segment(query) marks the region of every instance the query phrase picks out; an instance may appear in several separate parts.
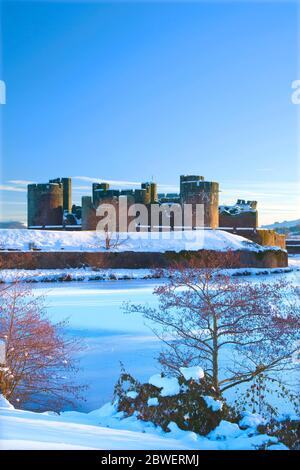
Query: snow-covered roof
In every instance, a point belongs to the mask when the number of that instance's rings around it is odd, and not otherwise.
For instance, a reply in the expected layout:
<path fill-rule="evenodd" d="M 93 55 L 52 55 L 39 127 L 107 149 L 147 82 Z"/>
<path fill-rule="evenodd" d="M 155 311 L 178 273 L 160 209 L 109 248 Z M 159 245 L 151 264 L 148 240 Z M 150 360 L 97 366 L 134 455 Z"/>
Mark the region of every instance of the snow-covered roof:
<path fill-rule="evenodd" d="M 256 208 L 257 202 L 255 201 L 238 200 L 236 204 L 232 205 L 220 205 L 219 208 L 219 212 L 222 213 L 226 213 L 230 215 L 238 215 L 245 212 L 256 212 Z"/>

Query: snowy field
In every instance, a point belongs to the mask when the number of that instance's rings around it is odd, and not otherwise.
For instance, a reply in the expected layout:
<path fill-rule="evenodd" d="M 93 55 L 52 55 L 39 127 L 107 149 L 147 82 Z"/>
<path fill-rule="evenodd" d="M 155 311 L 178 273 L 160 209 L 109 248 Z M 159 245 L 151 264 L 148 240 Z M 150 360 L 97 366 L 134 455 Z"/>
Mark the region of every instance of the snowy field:
<path fill-rule="evenodd" d="M 118 234 L 119 239 L 115 247 L 112 246 L 111 251 L 160 252 L 170 251 L 195 250 L 203 249 L 220 251 L 235 250 L 239 250 L 262 251 L 271 247 L 262 247 L 240 236 L 231 234 L 221 230 L 196 230 L 198 231 L 158 232 L 122 233 Z M 28 251 L 34 248 L 43 251 L 87 251 L 91 252 L 98 251 L 105 251 L 105 241 L 102 233 L 91 231 L 58 231 L 36 230 L 4 229 L 0 229 L 0 249 L 5 250 L 13 250 Z M 279 247 L 273 247 L 275 250 Z"/>
<path fill-rule="evenodd" d="M 168 427 L 171 432 L 165 433 L 159 428 L 150 423 L 140 421 L 134 416 L 125 419 L 122 413 L 118 413 L 113 405 L 107 404 L 103 407 L 90 413 L 66 412 L 58 416 L 53 413 L 36 413 L 19 410 L 15 410 L 0 394 L 0 450 L 24 450 L 51 449 L 62 450 L 107 449 L 112 450 L 121 449 L 132 450 L 136 449 L 175 450 L 187 449 L 210 450 L 253 450 L 268 443 L 268 450 L 287 450 L 286 446 L 278 441 L 276 437 L 271 437 L 257 432 L 256 427 L 262 420 L 256 415 L 245 415 L 240 424 L 244 428 L 242 429 L 236 424 L 223 420 L 207 437 L 199 436 L 193 432 L 183 431 L 178 428 L 176 424 L 171 422 Z"/>

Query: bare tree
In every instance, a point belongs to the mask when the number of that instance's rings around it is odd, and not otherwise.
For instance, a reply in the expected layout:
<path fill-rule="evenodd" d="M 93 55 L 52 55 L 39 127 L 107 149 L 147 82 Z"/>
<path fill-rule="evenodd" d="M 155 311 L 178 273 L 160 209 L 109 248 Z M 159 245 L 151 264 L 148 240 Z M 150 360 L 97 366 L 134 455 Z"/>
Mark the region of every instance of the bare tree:
<path fill-rule="evenodd" d="M 123 211 L 123 217 L 125 217 L 125 231 L 128 227 L 128 220 L 127 213 L 128 207 L 126 198 L 126 204 L 125 208 L 120 206 L 120 198 L 114 198 L 112 199 L 103 199 L 99 205 L 97 209 L 97 215 L 100 219 L 97 224 L 96 230 L 96 234 L 100 236 L 99 240 L 102 248 L 102 244 L 103 238 L 105 243 L 105 248 L 107 251 L 116 249 L 127 241 L 127 236 L 124 240 L 124 234 L 120 235 L 120 230 L 119 217 L 120 211 Z"/>
<path fill-rule="evenodd" d="M 105 249 L 109 251 L 109 250 L 113 250 L 119 248 L 121 245 L 126 243 L 128 239 L 128 236 L 125 240 L 120 238 L 120 233 L 116 232 L 109 231 L 108 227 L 106 226 L 104 231 Z"/>
<path fill-rule="evenodd" d="M 156 288 L 154 292 L 158 299 L 158 309 L 149 306 L 126 304 L 125 311 L 129 313 L 136 312 L 142 313 L 146 319 L 150 321 L 150 327 L 166 346 L 159 356 L 159 360 L 165 370 L 179 373 L 179 368 L 183 366 L 202 365 L 215 393 L 220 396 L 228 389 L 252 380 L 260 374 L 276 374 L 281 371 L 293 369 L 292 357 L 296 350 L 300 324 L 299 309 L 293 287 L 282 280 L 268 283 L 260 281 L 242 281 L 227 270 L 220 268 L 220 257 L 216 258 L 212 257 L 204 268 L 199 268 L 197 260 L 189 260 L 189 266 L 179 266 L 166 273 L 167 280 L 164 284 Z M 232 254 L 227 254 L 227 266 L 233 261 Z"/>
<path fill-rule="evenodd" d="M 5 364 L 0 370 L 0 388 L 5 397 L 17 407 L 24 405 L 39 409 L 60 411 L 64 405 L 74 406 L 74 402 L 81 398 L 81 394 L 85 387 L 72 382 L 73 377 L 77 370 L 75 356 L 83 347 L 78 340 L 66 334 L 66 322 L 54 324 L 47 318 L 42 297 L 35 296 L 29 286 L 16 281 L 11 285 L 0 288 L 0 340 L 5 342 Z"/>

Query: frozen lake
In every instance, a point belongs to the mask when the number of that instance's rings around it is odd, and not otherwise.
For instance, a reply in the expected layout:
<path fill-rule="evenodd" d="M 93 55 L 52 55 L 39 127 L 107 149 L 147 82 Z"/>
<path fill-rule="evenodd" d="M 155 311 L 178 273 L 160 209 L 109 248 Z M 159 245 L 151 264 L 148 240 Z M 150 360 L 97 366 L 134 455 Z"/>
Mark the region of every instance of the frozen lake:
<path fill-rule="evenodd" d="M 132 281 L 76 282 L 68 284 L 64 283 L 38 285 L 35 289 L 37 294 L 46 294 L 46 303 L 48 314 L 52 321 L 58 321 L 68 317 L 71 329 L 71 334 L 82 337 L 87 349 L 81 354 L 81 364 L 82 370 L 80 374 L 82 381 L 89 384 L 91 388 L 86 392 L 87 402 L 81 405 L 81 409 L 85 411 L 97 408 L 111 399 L 114 385 L 119 376 L 121 360 L 127 370 L 142 380 L 147 380 L 150 375 L 159 371 L 155 358 L 160 347 L 159 343 L 141 316 L 124 314 L 122 308 L 123 302 L 148 303 L 154 305 L 156 300 L 152 290 L 160 282 L 156 280 L 138 281 Z"/>
<path fill-rule="evenodd" d="M 89 383 L 89 389 L 86 393 L 87 402 L 79 405 L 81 410 L 88 411 L 98 408 L 111 399 L 114 385 L 119 377 L 121 360 L 126 370 L 141 380 L 148 380 L 149 376 L 159 371 L 159 366 L 156 360 L 161 345 L 141 316 L 123 314 L 122 303 L 129 301 L 136 303 L 155 305 L 156 300 L 152 290 L 161 280 L 126 280 L 124 281 L 97 281 L 62 283 L 45 283 L 37 284 L 34 288 L 37 294 L 46 294 L 46 303 L 48 314 L 53 321 L 59 321 L 68 317 L 72 334 L 82 337 L 87 349 L 80 356 L 82 370 L 79 375 L 83 383 Z M 283 274 L 268 276 L 257 276 L 245 277 L 246 281 L 272 280 Z M 300 287 L 300 271 L 283 275 Z"/>

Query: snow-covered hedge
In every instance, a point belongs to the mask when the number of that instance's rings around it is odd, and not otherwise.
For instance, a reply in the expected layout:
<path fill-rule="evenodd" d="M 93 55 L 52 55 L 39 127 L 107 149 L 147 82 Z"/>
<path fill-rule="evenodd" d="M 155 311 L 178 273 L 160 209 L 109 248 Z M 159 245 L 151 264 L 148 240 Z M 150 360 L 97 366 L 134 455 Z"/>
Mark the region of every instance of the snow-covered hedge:
<path fill-rule="evenodd" d="M 223 443 L 220 448 L 283 450 L 287 449 L 296 449 L 300 448 L 299 427 L 299 417 L 285 417 L 268 421 L 258 414 L 247 412 L 238 412 L 224 401 L 218 398 L 209 384 L 201 367 L 181 367 L 179 377 L 169 377 L 158 374 L 151 377 L 148 382 L 141 384 L 129 374 L 122 370 L 120 377 L 115 387 L 115 399 L 114 406 L 123 419 L 135 419 L 140 422 L 144 422 L 149 425 L 154 425 L 169 433 L 194 433 L 200 438 Z"/>
<path fill-rule="evenodd" d="M 164 430 L 168 431 L 170 422 L 175 423 L 180 430 L 192 431 L 202 435 L 206 435 L 218 426 L 222 420 L 236 418 L 233 412 L 226 403 L 218 399 L 206 379 L 203 370 L 199 367 L 181 368 L 181 376 L 177 377 L 167 377 L 157 374 L 151 377 L 148 383 L 141 384 L 129 374 L 123 370 L 115 388 L 115 397 L 117 401 L 119 410 L 130 416 L 135 413 L 138 419 L 151 422 L 159 426 Z"/>

